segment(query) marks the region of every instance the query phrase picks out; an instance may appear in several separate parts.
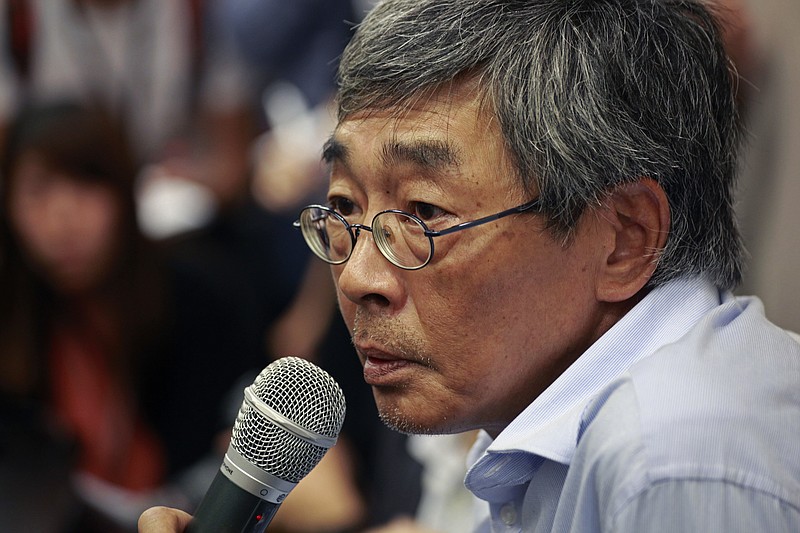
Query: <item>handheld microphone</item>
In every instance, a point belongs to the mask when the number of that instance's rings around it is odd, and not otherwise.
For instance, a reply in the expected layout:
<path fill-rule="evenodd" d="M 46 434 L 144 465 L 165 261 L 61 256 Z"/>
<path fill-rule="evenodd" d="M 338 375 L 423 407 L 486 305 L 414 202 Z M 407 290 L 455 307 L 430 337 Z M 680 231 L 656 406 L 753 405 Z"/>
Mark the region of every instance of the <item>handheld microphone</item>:
<path fill-rule="evenodd" d="M 335 444 L 344 421 L 345 399 L 337 383 L 326 372 L 307 360 L 295 357 L 284 357 L 267 366 L 244 392 L 244 400 L 233 427 L 231 441 L 219 471 L 198 507 L 186 533 L 253 533 L 265 531 L 287 494 L 318 464 L 329 448 Z"/>

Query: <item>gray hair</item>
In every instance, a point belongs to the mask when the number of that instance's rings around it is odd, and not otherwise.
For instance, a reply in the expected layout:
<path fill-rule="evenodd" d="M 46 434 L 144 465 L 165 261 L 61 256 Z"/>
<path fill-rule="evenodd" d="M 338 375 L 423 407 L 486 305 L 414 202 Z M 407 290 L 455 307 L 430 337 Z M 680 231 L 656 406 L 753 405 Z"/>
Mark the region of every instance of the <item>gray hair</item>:
<path fill-rule="evenodd" d="M 614 187 L 646 177 L 657 180 L 669 199 L 672 227 L 649 286 L 686 274 L 706 274 L 721 288 L 733 288 L 741 279 L 742 250 L 733 210 L 735 154 L 740 135 L 735 98 L 735 74 L 724 51 L 716 21 L 701 0 L 385 0 L 369 13 L 359 27 L 340 60 L 338 101 L 340 121 L 355 112 L 406 105 L 466 76 L 478 79 L 480 97 L 497 118 L 524 190 L 538 190 L 553 233 L 568 242 L 586 206 L 599 204 Z"/>

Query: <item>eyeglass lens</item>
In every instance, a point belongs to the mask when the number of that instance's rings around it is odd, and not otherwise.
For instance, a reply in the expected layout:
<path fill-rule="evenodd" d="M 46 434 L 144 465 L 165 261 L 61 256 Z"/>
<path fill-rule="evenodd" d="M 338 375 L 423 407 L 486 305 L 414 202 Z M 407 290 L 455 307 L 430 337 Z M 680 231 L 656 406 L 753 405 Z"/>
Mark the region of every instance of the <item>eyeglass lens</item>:
<path fill-rule="evenodd" d="M 300 218 L 300 226 L 304 237 L 308 245 L 317 256 L 326 261 L 335 264 L 343 262 L 348 258 L 352 247 L 351 236 L 346 225 L 332 213 L 317 207 L 310 207 L 302 211 Z"/>
<path fill-rule="evenodd" d="M 416 268 L 422 266 L 428 261 L 431 251 L 430 239 L 424 234 L 425 230 L 416 219 L 402 213 L 386 212 L 378 215 L 373 222 L 373 236 L 379 248 L 392 263 L 403 268 Z"/>

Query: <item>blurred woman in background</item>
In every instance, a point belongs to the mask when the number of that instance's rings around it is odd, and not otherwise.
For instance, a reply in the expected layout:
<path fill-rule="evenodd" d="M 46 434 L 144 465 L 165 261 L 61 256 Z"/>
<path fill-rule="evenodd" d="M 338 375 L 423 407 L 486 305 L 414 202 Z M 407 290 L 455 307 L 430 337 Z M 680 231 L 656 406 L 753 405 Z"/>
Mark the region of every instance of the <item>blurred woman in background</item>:
<path fill-rule="evenodd" d="M 132 530 L 148 496 L 172 483 L 214 450 L 214 439 L 233 417 L 221 409 L 231 388 L 244 373 L 265 364 L 260 338 L 248 324 L 223 280 L 211 279 L 200 267 L 184 268 L 141 235 L 137 224 L 134 190 L 137 168 L 122 129 L 103 111 L 67 104 L 53 104 L 24 111 L 11 128 L 0 169 L 2 202 L 0 209 L 0 522 L 9 530 L 32 530 L 44 532 Z M 47 494 L 46 512 L 36 512 Z M 205 477 L 195 482 L 205 491 Z"/>
<path fill-rule="evenodd" d="M 129 490 L 147 490 L 161 485 L 166 471 L 163 447 L 147 418 L 147 401 L 142 391 L 153 390 L 146 382 L 157 361 L 165 314 L 161 278 L 152 250 L 138 232 L 132 191 L 136 170 L 122 134 L 102 112 L 64 104 L 26 111 L 11 131 L 3 164 L 2 251 L 0 258 L 0 383 L 4 412 L 27 410 L 25 417 L 30 426 L 50 427 L 54 438 L 76 443 L 76 469 L 82 474 Z"/>

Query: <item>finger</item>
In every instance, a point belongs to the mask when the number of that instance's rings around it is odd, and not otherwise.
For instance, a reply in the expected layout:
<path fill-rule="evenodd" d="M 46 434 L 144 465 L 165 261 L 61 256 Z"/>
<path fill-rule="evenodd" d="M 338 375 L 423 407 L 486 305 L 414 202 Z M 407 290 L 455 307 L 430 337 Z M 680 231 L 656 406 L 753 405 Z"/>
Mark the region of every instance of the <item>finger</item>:
<path fill-rule="evenodd" d="M 182 533 L 191 519 L 191 515 L 181 510 L 160 506 L 150 508 L 143 512 L 139 519 L 138 524 L 139 533 Z"/>

